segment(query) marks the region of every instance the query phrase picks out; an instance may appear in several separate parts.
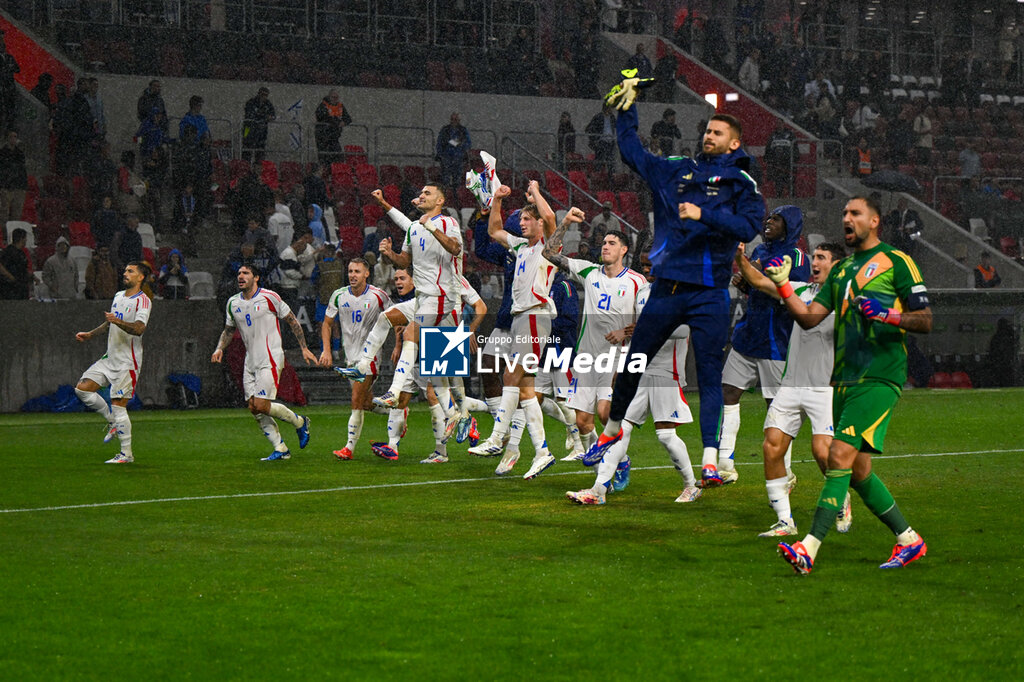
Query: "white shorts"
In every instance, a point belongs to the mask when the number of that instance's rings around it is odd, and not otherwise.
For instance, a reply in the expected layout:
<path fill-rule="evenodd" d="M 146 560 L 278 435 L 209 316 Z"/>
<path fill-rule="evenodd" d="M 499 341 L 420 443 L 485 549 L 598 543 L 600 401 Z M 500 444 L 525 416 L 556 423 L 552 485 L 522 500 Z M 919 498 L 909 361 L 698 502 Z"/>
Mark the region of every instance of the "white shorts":
<path fill-rule="evenodd" d="M 644 375 L 639 384 L 636 395 L 627 409 L 625 420 L 638 425 L 645 423 L 648 413 L 652 416 L 654 422 L 666 422 L 679 424 L 692 423 L 693 419 L 690 409 L 684 398 L 682 388 L 669 378 Z"/>
<path fill-rule="evenodd" d="M 245 401 L 251 398 L 275 400 L 280 377 L 278 368 L 283 367 L 284 361 L 283 356 L 275 359 L 276 367 L 269 365 L 253 370 L 246 365 L 243 371 L 243 385 Z"/>
<path fill-rule="evenodd" d="M 772 399 L 777 394 L 785 367 L 785 361 L 750 358 L 735 350 L 731 349 L 725 363 L 722 379 L 723 385 L 729 385 L 746 390 L 760 383 L 763 398 Z"/>
<path fill-rule="evenodd" d="M 416 302 L 414 320 L 419 326 L 459 326 L 459 311 L 456 307 L 457 298 L 430 296 L 417 294 L 415 300 Z"/>
<path fill-rule="evenodd" d="M 511 357 L 512 335 L 510 329 L 503 329 L 495 327 L 487 339 L 482 353 L 489 356 L 500 357 L 504 356 Z"/>
<path fill-rule="evenodd" d="M 571 370 L 564 372 L 557 370 L 550 372 L 539 371 L 536 377 L 535 384 L 535 391 L 546 396 L 554 396 L 555 398 L 564 400 L 568 398 L 571 392 Z"/>
<path fill-rule="evenodd" d="M 812 435 L 834 435 L 832 416 L 833 388 L 815 388 L 786 386 L 779 389 L 768 410 L 763 428 L 776 428 L 794 439 L 798 435 L 805 416 L 810 419 Z"/>
<path fill-rule="evenodd" d="M 419 371 L 419 363 L 417 362 L 410 367 L 410 371 L 402 388 L 402 392 L 408 393 L 414 395 L 419 391 L 425 399 L 426 393 L 428 382 L 428 378 L 422 377 Z"/>
<path fill-rule="evenodd" d="M 110 399 L 129 399 L 134 396 L 138 375 L 135 370 L 130 370 L 115 368 L 105 356 L 94 363 L 85 372 L 81 378 L 91 380 L 101 387 L 110 386 Z"/>
<path fill-rule="evenodd" d="M 578 374 L 574 375 L 570 383 L 570 391 L 566 405 L 575 410 L 590 414 L 595 414 L 598 401 L 606 401 L 611 402 L 613 390 L 612 384 L 614 375 L 610 373 L 592 373 Z"/>
<path fill-rule="evenodd" d="M 393 310 L 399 311 L 406 319 L 405 325 L 411 322 L 415 319 L 415 314 L 417 303 L 417 298 L 413 298 L 393 305 L 385 311 L 385 314 Z"/>
<path fill-rule="evenodd" d="M 514 315 L 511 327 L 511 359 L 521 359 L 526 355 L 534 355 L 538 361 L 543 361 L 543 352 L 546 347 L 551 335 L 552 314 L 544 308 L 540 307 Z"/>

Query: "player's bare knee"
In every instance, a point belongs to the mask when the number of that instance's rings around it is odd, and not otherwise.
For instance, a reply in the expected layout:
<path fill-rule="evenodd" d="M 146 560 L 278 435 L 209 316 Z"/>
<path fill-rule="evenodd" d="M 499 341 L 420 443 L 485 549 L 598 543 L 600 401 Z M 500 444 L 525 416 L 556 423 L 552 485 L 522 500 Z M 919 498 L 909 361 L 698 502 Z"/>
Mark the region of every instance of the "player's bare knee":
<path fill-rule="evenodd" d="M 743 393 L 743 389 L 727 384 L 723 384 L 722 387 L 723 401 L 725 405 L 734 405 L 738 404 Z"/>

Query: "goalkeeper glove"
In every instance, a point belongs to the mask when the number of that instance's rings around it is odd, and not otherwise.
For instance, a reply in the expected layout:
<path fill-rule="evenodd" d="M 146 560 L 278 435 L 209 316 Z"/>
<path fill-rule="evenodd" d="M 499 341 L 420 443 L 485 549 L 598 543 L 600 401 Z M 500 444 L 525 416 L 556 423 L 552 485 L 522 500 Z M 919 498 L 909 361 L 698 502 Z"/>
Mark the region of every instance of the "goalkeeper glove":
<path fill-rule="evenodd" d="M 898 327 L 901 320 L 901 313 L 895 309 L 891 308 L 886 308 L 877 300 L 861 296 L 857 296 L 854 301 L 864 316 L 870 320 L 893 325 Z"/>
<path fill-rule="evenodd" d="M 624 111 L 630 108 L 638 96 L 638 90 L 654 85 L 654 78 L 636 79 L 637 69 L 625 69 L 620 72 L 626 78 L 614 87 L 605 97 L 605 103 L 610 106 L 614 105 L 618 109 Z"/>
<path fill-rule="evenodd" d="M 792 265 L 792 258 L 788 255 L 780 257 L 775 257 L 769 260 L 764 269 L 765 273 L 772 282 L 776 285 L 779 295 L 784 299 L 793 295 L 793 289 L 789 281 L 789 275 Z"/>

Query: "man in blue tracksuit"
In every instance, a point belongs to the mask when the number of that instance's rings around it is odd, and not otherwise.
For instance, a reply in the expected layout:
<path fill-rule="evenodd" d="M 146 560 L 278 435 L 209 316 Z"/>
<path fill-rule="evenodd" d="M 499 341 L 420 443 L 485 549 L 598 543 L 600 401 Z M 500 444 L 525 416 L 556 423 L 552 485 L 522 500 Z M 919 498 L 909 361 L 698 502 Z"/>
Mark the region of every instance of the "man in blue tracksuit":
<path fill-rule="evenodd" d="M 764 215 L 764 201 L 748 171 L 750 159 L 740 148 L 741 126 L 734 117 L 717 113 L 707 124 L 702 152 L 694 158 L 661 158 L 646 151 L 639 140 L 637 111 L 630 106 L 635 98 L 637 79 L 628 79 L 608 97 L 622 109 L 617 121 L 617 135 L 621 159 L 647 182 L 653 194 L 654 236 L 649 256 L 655 279 L 649 301 L 637 322 L 630 348 L 631 355 L 652 358 L 680 324 L 690 325 L 700 393 L 700 425 L 705 456 L 717 452 L 722 401 L 721 385 L 724 348 L 729 338 L 729 283 L 733 258 L 739 242 L 749 242 L 758 234 Z M 610 418 L 601 437 L 586 455 L 592 462 L 621 438 L 621 422 L 636 392 L 641 373 L 629 370 L 619 374 L 614 387 Z"/>
<path fill-rule="evenodd" d="M 781 383 L 793 320 L 782 302 L 755 289 L 750 293 L 744 317 L 735 325 L 732 340 L 732 348 L 726 360 L 722 378 L 724 406 L 717 466 L 714 459 L 706 457 L 703 462 L 701 487 L 715 486 L 735 482 L 738 477 L 734 464 L 735 443 L 740 424 L 739 401 L 744 391 L 760 383 L 762 393 L 769 406 Z M 762 231 L 763 243 L 757 246 L 749 256 L 756 268 L 776 257 L 790 256 L 793 266 L 791 277 L 796 281 L 810 281 L 809 259 L 797 244 L 802 232 L 802 212 L 795 206 L 787 205 L 775 209 L 765 218 Z"/>

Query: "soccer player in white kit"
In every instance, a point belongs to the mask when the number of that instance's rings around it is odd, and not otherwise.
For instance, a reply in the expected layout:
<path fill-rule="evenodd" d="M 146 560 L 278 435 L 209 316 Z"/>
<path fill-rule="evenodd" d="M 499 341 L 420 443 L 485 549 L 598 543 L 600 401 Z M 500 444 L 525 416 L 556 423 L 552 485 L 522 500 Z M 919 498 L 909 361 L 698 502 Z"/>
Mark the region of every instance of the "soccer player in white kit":
<path fill-rule="evenodd" d="M 287 305 L 278 294 L 259 286 L 260 274 L 252 263 L 246 261 L 238 270 L 237 281 L 240 292 L 227 301 L 225 327 L 210 360 L 215 363 L 222 362 L 224 349 L 229 345 L 237 328 L 246 349 L 243 385 L 248 408 L 261 427 L 274 449 L 263 461 L 289 460 L 291 454 L 282 439 L 275 419 L 287 422 L 296 428 L 300 449 L 305 448 L 309 440 L 309 419 L 296 414 L 283 404 L 275 401 L 281 369 L 285 363 L 279 321 L 285 320 L 295 335 L 307 364 L 316 364 L 317 358 L 307 347 L 301 326 Z"/>
<path fill-rule="evenodd" d="M 324 368 L 332 365 L 331 338 L 335 318 L 340 321 L 341 335 L 346 361 L 350 363 L 360 357 L 363 345 L 381 313 L 392 305 L 391 299 L 386 292 L 367 283 L 371 272 L 369 264 L 363 258 L 353 258 L 348 265 L 348 286 L 337 289 L 330 295 L 321 328 L 322 349 L 318 364 Z M 348 425 L 348 440 L 343 448 L 334 451 L 335 456 L 342 460 L 351 460 L 362 431 L 365 411 L 372 409 L 372 386 L 380 366 L 379 355 L 371 359 L 367 381 L 358 382 L 350 379 L 351 391 L 351 409 Z"/>
<path fill-rule="evenodd" d="M 828 455 L 834 433 L 832 407 L 833 390 L 830 383 L 834 360 L 834 325 L 835 315 L 834 311 L 817 326 L 805 330 L 794 321 L 787 355 L 786 370 L 777 394 L 770 406 L 764 424 L 765 437 L 763 446 L 766 487 L 770 504 L 777 517 L 776 523 L 758 537 L 775 537 L 796 535 L 798 531 L 792 517 L 789 495 L 796 478 L 787 476 L 784 457 L 790 445 L 801 429 L 805 417 L 811 421 L 812 455 L 824 475 L 826 470 Z M 811 259 L 812 282 L 789 282 L 804 309 L 812 302 L 834 266 L 846 257 L 845 248 L 841 244 L 824 243 L 816 246 Z M 736 256 L 741 274 L 753 286 L 772 297 L 778 297 L 776 284 L 752 266 L 741 244 Z M 839 532 L 848 532 L 852 523 L 850 497 L 848 492 L 835 524 Z"/>
<path fill-rule="evenodd" d="M 504 230 L 501 214 L 501 202 L 512 193 L 509 187 L 501 185 L 495 193 L 489 218 L 488 232 L 490 237 L 516 254 L 516 261 L 512 291 L 512 345 L 513 359 L 518 361 L 504 373 L 502 397 L 492 433 L 487 440 L 468 450 L 472 454 L 482 456 L 497 456 L 503 453 L 512 417 L 517 406 L 522 405 L 536 453 L 533 462 L 523 479 L 532 479 L 555 462 L 547 447 L 544 431 L 543 414 L 534 389 L 534 377 L 522 364 L 528 354 L 539 360 L 550 336 L 551 323 L 557 312 L 549 293 L 556 268 L 542 256 L 546 240 L 555 230 L 555 215 L 541 193 L 537 181 L 531 181 L 527 191 L 528 204 L 521 209 L 520 220 L 523 237 L 517 237 Z"/>
<path fill-rule="evenodd" d="M 123 278 L 126 289 L 115 294 L 110 311 L 105 314 L 105 320 L 99 327 L 87 332 L 78 332 L 75 336 L 77 341 L 84 342 L 108 330 L 107 353 L 84 373 L 75 388 L 76 394 L 85 405 L 104 416 L 107 422 L 103 443 L 107 443 L 117 437 L 120 443 L 120 453 L 105 462 L 111 464 L 125 464 L 134 462 L 132 447 L 132 426 L 127 411 L 127 403 L 134 395 L 143 357 L 142 336 L 147 327 L 153 303 L 141 288 L 151 271 L 147 264 L 135 261 L 125 267 Z M 110 386 L 111 408 L 96 391 L 105 386 Z"/>
<path fill-rule="evenodd" d="M 619 467 L 628 461 L 628 447 L 632 429 L 643 424 L 650 414 L 654 422 L 656 436 L 668 453 L 683 482 L 684 488 L 675 501 L 681 503 L 693 502 L 701 496 L 703 491 L 698 487 L 686 446 L 676 432 L 677 426 L 694 421 L 684 395 L 686 358 L 689 342 L 689 327 L 681 324 L 648 364 L 638 386 L 638 392 L 628 407 L 623 424 L 623 438 L 604 455 L 599 464 L 594 486 L 580 491 L 567 491 L 566 498 L 580 505 L 603 505 L 609 488 L 620 491 L 625 485 L 618 487 L 621 479 L 628 483 L 628 465 L 623 471 Z M 637 297 L 638 314 L 646 304 L 651 288 L 646 284 Z M 648 262 L 646 272 L 651 273 Z"/>
<path fill-rule="evenodd" d="M 648 286 L 646 279 L 639 273 L 625 267 L 623 261 L 629 247 L 629 238 L 622 231 L 612 230 L 607 233 L 601 245 L 601 265 L 587 260 L 562 257 L 557 253 L 562 244 L 559 236 L 551 240 L 544 254 L 571 279 L 581 285 L 585 300 L 583 317 L 576 349 L 577 354 L 587 354 L 593 358 L 617 349 L 624 353 L 639 313 L 637 302 L 639 292 Z M 611 403 L 614 372 L 575 373 L 572 380 L 567 405 L 576 412 L 576 422 L 585 452 L 597 441 L 594 418 L 596 414 L 602 421 L 607 421 Z"/>

